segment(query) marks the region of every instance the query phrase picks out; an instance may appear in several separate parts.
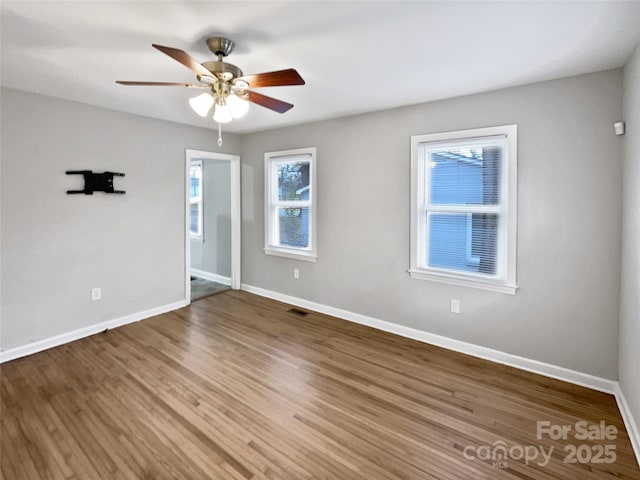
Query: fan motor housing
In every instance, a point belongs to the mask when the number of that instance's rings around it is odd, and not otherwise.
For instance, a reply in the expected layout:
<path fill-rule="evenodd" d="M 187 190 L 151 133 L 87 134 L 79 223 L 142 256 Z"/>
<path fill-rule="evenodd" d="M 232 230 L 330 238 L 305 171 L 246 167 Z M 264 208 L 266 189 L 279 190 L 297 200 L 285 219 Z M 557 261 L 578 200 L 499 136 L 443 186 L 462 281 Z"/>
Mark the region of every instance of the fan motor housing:
<path fill-rule="evenodd" d="M 242 77 L 243 73 L 241 69 L 234 65 L 225 62 L 217 61 L 202 62 L 202 66 L 208 70 L 217 77 L 222 79 L 228 81 L 234 78 Z"/>

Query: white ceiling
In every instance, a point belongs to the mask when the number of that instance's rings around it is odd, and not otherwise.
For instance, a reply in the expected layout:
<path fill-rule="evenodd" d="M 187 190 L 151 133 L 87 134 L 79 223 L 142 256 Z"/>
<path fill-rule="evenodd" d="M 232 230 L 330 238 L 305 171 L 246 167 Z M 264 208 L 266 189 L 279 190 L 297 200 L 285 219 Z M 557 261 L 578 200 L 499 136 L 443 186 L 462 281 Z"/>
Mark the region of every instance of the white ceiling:
<path fill-rule="evenodd" d="M 292 110 L 281 115 L 254 105 L 247 116 L 223 127 L 228 131 L 246 132 L 435 100 L 623 66 L 640 39 L 640 1 L 433 2 L 399 1 L 190 2 L 146 1 L 115 2 L 1 1 L 1 81 L 4 86 L 196 126 L 215 128 L 214 122 L 194 115 L 186 101 L 195 91 L 178 87 L 129 87 L 116 85 L 114 80 L 194 81 L 194 75 L 185 67 L 151 47 L 152 42 L 185 50 L 199 61 L 215 60 L 205 43 L 207 36 L 226 35 L 236 43 L 236 51 L 226 60 L 240 67 L 247 74 L 295 67 L 307 82 L 305 86 L 263 88 L 260 92 L 296 104 Z"/>

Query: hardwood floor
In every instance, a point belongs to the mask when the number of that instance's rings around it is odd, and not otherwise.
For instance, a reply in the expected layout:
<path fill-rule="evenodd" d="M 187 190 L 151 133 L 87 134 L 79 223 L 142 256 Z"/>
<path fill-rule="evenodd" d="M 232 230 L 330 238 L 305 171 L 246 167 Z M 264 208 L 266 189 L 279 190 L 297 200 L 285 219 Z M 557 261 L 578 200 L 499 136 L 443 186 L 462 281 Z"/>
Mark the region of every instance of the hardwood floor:
<path fill-rule="evenodd" d="M 286 311 L 291 307 L 243 292 L 229 291 L 197 301 L 190 307 L 103 333 L 35 355 L 1 365 L 1 470 L 3 479 L 279 479 L 363 479 L 640 479 L 640 472 L 613 396 L 423 344 L 312 312 L 303 317 Z M 576 440 L 577 421 L 617 428 L 616 439 Z M 537 421 L 573 426 L 566 439 L 536 438 Z M 575 445 L 577 459 L 587 463 L 563 463 Z M 506 457 L 487 458 L 503 446 Z M 541 449 L 552 454 L 545 465 Z M 613 455 L 613 463 L 595 463 Z"/>

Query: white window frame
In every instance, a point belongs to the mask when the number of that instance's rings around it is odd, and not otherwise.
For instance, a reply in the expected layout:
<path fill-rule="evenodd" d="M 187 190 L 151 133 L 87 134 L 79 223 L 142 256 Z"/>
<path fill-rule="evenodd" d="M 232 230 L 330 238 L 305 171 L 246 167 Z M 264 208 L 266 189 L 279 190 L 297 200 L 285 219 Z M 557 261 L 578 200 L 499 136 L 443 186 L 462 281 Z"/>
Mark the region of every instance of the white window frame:
<path fill-rule="evenodd" d="M 517 203 L 517 125 L 500 126 L 411 136 L 411 199 L 410 266 L 409 273 L 411 278 L 476 288 L 510 294 L 515 294 L 517 290 L 516 277 Z M 429 177 L 425 144 L 429 146 L 446 145 L 463 141 L 465 145 L 477 145 L 485 142 L 491 138 L 504 138 L 504 147 L 500 189 L 500 205 L 494 206 L 429 205 L 427 197 Z M 426 257 L 428 250 L 428 229 L 425 211 L 444 213 L 497 213 L 499 216 L 496 275 L 490 275 L 439 268 L 429 267 Z M 471 259 L 469 248 L 466 255 Z"/>
<path fill-rule="evenodd" d="M 308 147 L 283 151 L 269 152 L 265 153 L 265 245 L 264 250 L 266 254 L 314 262 L 317 261 L 316 244 L 316 154 L 316 147 Z M 310 200 L 282 201 L 278 199 L 278 181 L 277 170 L 274 165 L 285 162 L 298 162 L 302 160 L 310 162 Z M 309 234 L 309 244 L 307 248 L 302 248 L 279 245 L 277 241 L 278 231 L 278 218 L 276 213 L 278 207 L 308 208 Z"/>
<path fill-rule="evenodd" d="M 196 199 L 189 194 L 190 205 L 197 203 L 200 205 L 198 223 L 198 233 L 193 233 L 189 227 L 190 238 L 200 242 L 204 241 L 204 204 L 203 200 L 204 182 L 204 168 L 202 160 L 191 160 L 190 166 L 190 170 L 193 166 L 200 168 L 200 182 L 199 195 Z M 190 171 L 189 169 L 189 188 L 191 188 L 190 181 Z"/>

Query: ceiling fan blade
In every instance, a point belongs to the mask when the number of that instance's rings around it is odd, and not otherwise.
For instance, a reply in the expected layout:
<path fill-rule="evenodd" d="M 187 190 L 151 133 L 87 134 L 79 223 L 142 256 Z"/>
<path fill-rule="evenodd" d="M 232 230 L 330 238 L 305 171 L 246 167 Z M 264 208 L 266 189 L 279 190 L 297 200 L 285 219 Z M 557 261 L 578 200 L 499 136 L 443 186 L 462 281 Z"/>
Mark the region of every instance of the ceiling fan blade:
<path fill-rule="evenodd" d="M 157 82 L 135 81 L 116 81 L 117 84 L 132 86 L 182 86 L 192 88 L 209 88 L 205 85 L 186 83 L 178 82 Z"/>
<path fill-rule="evenodd" d="M 280 113 L 284 113 L 292 108 L 295 105 L 274 98 L 257 93 L 253 91 L 247 91 L 247 100 L 254 103 L 277 112 Z"/>
<path fill-rule="evenodd" d="M 295 69 L 287 69 L 284 70 L 248 75 L 241 77 L 237 80 L 242 80 L 248 83 L 250 88 L 268 87 L 275 86 L 302 85 L 306 83 Z"/>
<path fill-rule="evenodd" d="M 153 44 L 151 45 L 157 49 L 184 65 L 198 75 L 205 76 L 212 76 L 211 72 L 210 72 L 204 67 L 184 51 L 175 48 Z"/>

